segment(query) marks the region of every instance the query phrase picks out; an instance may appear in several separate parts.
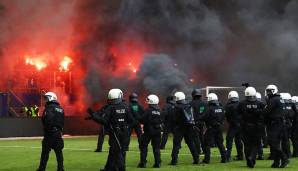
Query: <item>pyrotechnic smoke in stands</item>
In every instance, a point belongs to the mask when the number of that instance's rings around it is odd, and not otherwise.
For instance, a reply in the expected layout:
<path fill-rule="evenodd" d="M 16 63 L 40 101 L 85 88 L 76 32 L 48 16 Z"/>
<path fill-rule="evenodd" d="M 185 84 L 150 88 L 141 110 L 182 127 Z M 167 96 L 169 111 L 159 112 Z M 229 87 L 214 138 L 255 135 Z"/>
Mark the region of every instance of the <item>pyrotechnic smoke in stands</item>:
<path fill-rule="evenodd" d="M 121 88 L 128 93 L 134 91 L 142 95 L 150 93 L 157 93 L 165 96 L 176 90 L 188 91 L 195 87 L 207 85 L 239 85 L 244 81 L 250 82 L 254 85 L 261 86 L 271 83 L 279 85 L 283 89 L 298 93 L 294 90 L 298 85 L 296 78 L 298 53 L 298 2 L 294 0 L 267 0 L 249 1 L 233 0 L 229 1 L 189 0 L 137 0 L 127 0 L 123 1 L 113 0 L 84 0 L 66 1 L 54 0 L 48 1 L 26 0 L 1 0 L 0 5 L 0 69 L 2 76 L 1 89 L 8 89 L 20 81 L 11 79 L 15 69 L 23 69 L 27 66 L 38 63 L 36 72 L 45 72 L 51 70 L 61 71 L 61 62 L 67 58 L 72 60 L 70 68 L 72 83 L 72 90 L 67 96 L 72 97 L 73 104 L 80 109 L 99 101 L 104 102 L 109 88 L 116 87 Z M 47 81 L 42 81 L 40 87 L 46 87 Z"/>

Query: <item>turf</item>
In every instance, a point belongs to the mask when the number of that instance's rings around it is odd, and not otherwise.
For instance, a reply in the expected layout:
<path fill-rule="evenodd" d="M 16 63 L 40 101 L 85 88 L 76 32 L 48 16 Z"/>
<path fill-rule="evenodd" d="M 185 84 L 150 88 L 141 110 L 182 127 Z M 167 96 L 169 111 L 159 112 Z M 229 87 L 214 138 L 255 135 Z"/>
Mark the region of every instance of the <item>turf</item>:
<path fill-rule="evenodd" d="M 136 168 L 139 161 L 139 152 L 137 142 L 134 137 L 131 142 L 130 149 L 127 155 L 127 161 L 126 165 L 128 171 L 141 170 L 158 170 L 163 171 L 167 170 L 178 171 L 191 171 L 195 170 L 206 171 L 239 171 L 252 170 L 247 168 L 244 161 L 235 161 L 225 164 L 221 164 L 218 151 L 216 148 L 212 149 L 212 155 L 211 164 L 207 165 L 192 165 L 192 159 L 187 148 L 184 144 L 180 151 L 179 162 L 178 166 L 169 166 L 172 143 L 170 139 L 165 150 L 162 150 L 162 167 L 158 169 L 152 169 L 153 161 L 152 149 L 150 147 L 148 155 L 148 163 L 146 169 L 142 169 Z M 65 139 L 65 147 L 64 151 L 65 163 L 65 171 L 96 171 L 104 167 L 105 162 L 106 162 L 108 146 L 107 141 L 105 141 L 104 148 L 104 152 L 98 153 L 92 152 L 95 149 L 97 138 L 94 137 L 83 138 L 69 138 Z M 0 141 L 0 171 L 33 171 L 38 167 L 41 148 L 40 149 L 41 140 L 13 140 L 9 141 Z M 257 161 L 256 168 L 253 170 L 262 170 L 266 171 L 273 170 L 284 170 L 293 171 L 298 169 L 298 159 L 291 159 L 290 165 L 284 169 L 271 169 L 270 166 L 272 162 L 267 160 L 263 161 Z M 49 171 L 54 171 L 56 168 L 56 164 L 54 152 L 52 152 L 49 161 L 47 169 Z M 268 153 L 268 149 L 265 149 L 265 153 Z"/>

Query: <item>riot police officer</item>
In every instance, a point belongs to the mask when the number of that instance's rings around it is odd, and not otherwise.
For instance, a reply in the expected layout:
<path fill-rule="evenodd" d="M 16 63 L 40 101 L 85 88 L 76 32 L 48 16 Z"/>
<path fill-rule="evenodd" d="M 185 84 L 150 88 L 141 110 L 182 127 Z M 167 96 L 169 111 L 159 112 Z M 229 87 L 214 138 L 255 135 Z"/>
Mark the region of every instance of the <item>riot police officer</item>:
<path fill-rule="evenodd" d="M 199 155 L 196 148 L 194 144 L 193 138 L 195 135 L 195 122 L 194 118 L 193 109 L 190 104 L 189 105 L 186 101 L 185 94 L 182 92 L 176 92 L 174 96 L 175 96 L 176 104 L 175 109 L 175 113 L 173 117 L 173 126 L 174 124 L 173 132 L 174 136 L 173 140 L 172 159 L 170 164 L 173 165 L 177 165 L 178 159 L 178 154 L 181 147 L 181 142 L 183 138 L 188 146 L 192 155 L 193 159 L 193 164 L 199 164 Z"/>
<path fill-rule="evenodd" d="M 151 140 L 155 162 L 153 167 L 155 168 L 159 168 L 161 164 L 160 150 L 161 134 L 161 126 L 162 122 L 161 113 L 159 106 L 158 107 L 159 102 L 159 98 L 155 95 L 149 95 L 146 100 L 147 105 L 148 103 L 148 108 L 146 109 L 142 118 L 141 117 L 141 122 L 144 126 L 144 133 L 142 138 L 140 154 L 140 162 L 138 166 L 138 167 L 143 168 L 147 167 L 146 166 L 147 160 L 146 161 L 148 150 L 148 145 Z"/>
<path fill-rule="evenodd" d="M 225 107 L 225 114 L 228 124 L 229 122 L 229 127 L 228 132 L 226 138 L 227 157 L 227 161 L 229 161 L 230 160 L 233 143 L 234 138 L 237 151 L 237 155 L 236 159 L 239 160 L 243 160 L 243 149 L 242 136 L 240 123 L 241 121 L 241 116 L 238 112 L 239 98 L 238 92 L 234 91 L 230 91 L 228 95 L 228 101 Z"/>
<path fill-rule="evenodd" d="M 284 136 L 284 139 L 282 141 L 282 146 L 283 150 L 286 154 L 289 159 L 291 157 L 290 142 L 290 137 L 293 143 L 293 139 L 291 135 L 292 133 L 292 128 L 295 115 L 295 111 L 294 111 L 292 103 L 291 96 L 289 93 L 285 93 L 281 96 L 285 103 L 285 122 L 286 132 L 287 136 Z"/>
<path fill-rule="evenodd" d="M 126 152 L 128 148 L 129 140 L 129 126 L 135 126 L 136 122 L 131 114 L 127 104 L 123 100 L 123 92 L 119 89 L 111 89 L 108 94 L 109 103 L 108 105 L 101 115 L 94 113 L 90 113 L 92 119 L 108 128 L 109 138 L 109 145 L 110 145 L 108 157 L 105 167 L 102 171 L 125 171 L 125 162 Z"/>
<path fill-rule="evenodd" d="M 256 91 L 254 87 L 247 87 L 245 90 L 245 97 L 246 99 L 240 102 L 239 105 L 238 109 L 239 113 L 241 116 L 242 120 L 241 124 L 243 136 L 244 147 L 245 155 L 248 167 L 253 168 L 255 167 L 257 153 L 261 143 L 261 132 L 263 123 L 263 119 L 262 115 L 264 108 L 263 104 L 259 101 L 256 98 Z"/>
<path fill-rule="evenodd" d="M 144 112 L 144 110 L 143 106 L 138 103 L 138 95 L 136 93 L 132 93 L 129 97 L 129 107 L 132 115 L 136 121 L 140 122 L 140 118 L 141 119 Z M 134 130 L 136 134 L 138 139 L 139 147 L 140 148 L 141 141 L 142 135 L 142 129 L 140 124 L 138 124 L 133 127 L 133 128 L 130 129 L 130 135 L 131 135 L 133 130 Z"/>
<path fill-rule="evenodd" d="M 47 92 L 45 95 L 45 99 L 46 103 L 45 105 L 45 109 L 42 116 L 42 122 L 44 130 L 44 138 L 42 142 L 42 150 L 39 168 L 38 167 L 37 171 L 45 171 L 47 163 L 51 149 L 53 149 L 56 155 L 57 163 L 58 163 L 57 170 L 60 171 L 64 171 L 63 158 L 63 154 L 62 150 L 64 147 L 64 142 L 62 138 L 62 133 L 64 125 L 64 111 L 63 109 L 58 102 L 56 94 L 52 92 Z"/>
<path fill-rule="evenodd" d="M 174 96 L 168 96 L 166 102 L 166 104 L 162 111 L 162 117 L 164 126 L 163 131 L 161 142 L 161 149 L 165 149 L 166 144 L 168 139 L 169 134 L 172 133 L 173 133 L 173 120 L 172 122 L 173 115 L 175 111 L 175 105 Z"/>
<path fill-rule="evenodd" d="M 210 155 L 211 157 L 210 151 L 212 138 L 219 149 L 221 156 L 221 163 L 226 163 L 226 152 L 225 148 L 223 144 L 223 126 L 225 118 L 224 111 L 223 107 L 219 103 L 217 95 L 214 93 L 210 93 L 207 100 L 208 102 L 207 110 L 205 114 L 202 117 L 206 125 L 207 129 L 205 135 L 205 145 L 206 149 L 205 156 L 203 163 L 209 164 L 210 162 Z"/>
<path fill-rule="evenodd" d="M 271 146 L 271 150 L 272 156 L 274 161 L 271 167 L 274 168 L 282 168 L 286 167 L 289 163 L 289 161 L 286 155 L 281 146 L 282 139 L 287 137 L 284 137 L 288 135 L 286 134 L 285 119 L 285 104 L 278 93 L 278 89 L 277 86 L 273 85 L 268 85 L 265 93 L 268 98 L 267 104 L 264 111 L 266 121 L 268 125 L 267 127 L 268 129 L 268 135 L 269 145 Z"/>
<path fill-rule="evenodd" d="M 195 124 L 195 128 L 197 129 L 195 132 L 196 134 L 194 138 L 194 140 L 198 153 L 200 154 L 202 151 L 205 152 L 204 139 L 204 121 L 203 121 L 199 118 L 206 112 L 206 108 L 207 104 L 200 98 L 202 97 L 201 90 L 197 89 L 194 89 L 192 92 L 192 99 L 191 103 L 190 103 L 194 111 Z"/>

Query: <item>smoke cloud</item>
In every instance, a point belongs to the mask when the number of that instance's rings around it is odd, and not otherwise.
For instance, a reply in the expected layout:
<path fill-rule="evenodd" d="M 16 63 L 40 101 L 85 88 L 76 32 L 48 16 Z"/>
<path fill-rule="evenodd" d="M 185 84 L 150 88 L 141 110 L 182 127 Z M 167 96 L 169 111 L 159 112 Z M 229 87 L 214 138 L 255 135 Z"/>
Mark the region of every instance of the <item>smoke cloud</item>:
<path fill-rule="evenodd" d="M 127 0 L 123 1 L 115 0 L 76 0 L 72 1 L 2 0 L 0 4 L 0 47 L 1 73 L 5 73 L 7 79 L 18 61 L 23 55 L 45 53 L 51 55 L 53 62 L 63 54 L 69 54 L 74 60 L 74 91 L 77 95 L 77 100 L 84 104 L 89 105 L 96 101 L 105 101 L 106 94 L 109 89 L 115 87 L 124 89 L 127 94 L 134 91 L 140 94 L 156 93 L 165 96 L 177 90 L 188 92 L 195 87 L 210 85 L 240 86 L 242 82 L 247 81 L 256 86 L 262 88 L 266 85 L 272 83 L 279 85 L 281 90 L 297 93 L 298 82 L 295 78 L 298 66 L 298 45 L 298 2 L 294 0 L 260 0 L 256 1 L 236 0 L 225 1 L 191 0 L 137 0 Z M 5 89 L 5 84 L 0 86 Z"/>

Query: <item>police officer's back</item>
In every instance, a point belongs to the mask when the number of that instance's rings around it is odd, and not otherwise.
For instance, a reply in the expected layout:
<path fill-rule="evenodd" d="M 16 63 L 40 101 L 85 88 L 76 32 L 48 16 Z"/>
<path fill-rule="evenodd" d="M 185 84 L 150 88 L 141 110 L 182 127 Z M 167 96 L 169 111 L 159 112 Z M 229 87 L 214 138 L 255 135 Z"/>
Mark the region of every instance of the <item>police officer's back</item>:
<path fill-rule="evenodd" d="M 239 99 L 239 97 L 238 92 L 234 91 L 230 91 L 228 97 L 228 101 L 225 107 L 225 113 L 226 119 L 229 125 L 228 133 L 227 134 L 226 138 L 227 158 L 228 162 L 230 160 L 232 148 L 233 146 L 233 141 L 235 138 L 235 143 L 237 151 L 237 155 L 236 159 L 239 160 L 243 160 L 243 148 L 241 130 L 240 124 L 241 120 L 241 116 L 238 111 Z"/>
<path fill-rule="evenodd" d="M 44 138 L 42 142 L 42 151 L 41 155 L 40 164 L 38 171 L 44 171 L 46 168 L 47 163 L 51 149 L 55 151 L 56 156 L 58 165 L 57 168 L 58 171 L 64 171 L 63 160 L 63 155 L 62 150 L 64 146 L 64 143 L 62 137 L 62 133 L 64 125 L 64 111 L 63 109 L 58 102 L 56 94 L 52 92 L 47 92 L 45 96 L 46 103 L 42 118 L 42 122 L 44 130 Z"/>
<path fill-rule="evenodd" d="M 110 144 L 109 154 L 104 171 L 114 170 L 125 171 L 125 162 L 126 152 L 128 148 L 129 136 L 129 126 L 136 124 L 134 119 L 129 111 L 128 106 L 123 100 L 123 92 L 119 89 L 111 89 L 108 95 L 109 103 L 102 115 L 97 115 L 94 113 L 91 115 L 92 119 L 99 123 L 104 124 L 105 128 L 109 128 L 109 146 Z"/>
<path fill-rule="evenodd" d="M 195 136 L 195 123 L 194 114 L 192 106 L 188 103 L 186 102 L 185 98 L 185 94 L 182 92 L 176 92 L 175 94 L 176 104 L 175 109 L 175 113 L 173 119 L 173 124 L 175 124 L 173 131 L 174 136 L 173 141 L 172 158 L 171 165 L 176 165 L 178 161 L 178 156 L 179 150 L 181 147 L 181 142 L 183 138 L 188 146 L 192 155 L 193 159 L 193 164 L 198 164 L 199 162 L 199 155 L 197 150 L 195 146 L 193 137 Z"/>
<path fill-rule="evenodd" d="M 205 135 L 205 143 L 206 148 L 205 157 L 203 161 L 204 163 L 208 164 L 210 161 L 210 149 L 212 140 L 213 138 L 216 144 L 219 149 L 221 156 L 221 162 L 224 163 L 226 162 L 226 152 L 225 148 L 223 144 L 223 124 L 225 119 L 224 110 L 221 104 L 219 103 L 217 95 L 215 93 L 212 93 L 208 94 L 208 105 L 206 113 L 204 114 L 202 118 L 205 122 L 207 129 Z"/>
<path fill-rule="evenodd" d="M 153 167 L 158 168 L 159 168 L 161 163 L 160 152 L 161 132 L 162 118 L 160 109 L 158 105 L 159 101 L 159 98 L 155 95 L 149 95 L 146 101 L 148 105 L 148 107 L 145 111 L 140 123 L 144 124 L 144 133 L 142 139 L 141 149 L 140 160 L 138 167 L 145 168 L 146 166 L 147 160 L 146 160 L 148 149 L 148 145 L 151 140 L 155 162 Z"/>
<path fill-rule="evenodd" d="M 241 124 L 243 136 L 244 145 L 245 149 L 245 154 L 247 162 L 247 166 L 251 168 L 255 166 L 256 161 L 256 157 L 259 147 L 261 143 L 262 128 L 263 122 L 263 115 L 262 117 L 264 107 L 262 102 L 258 101 L 256 98 L 256 91 L 254 87 L 248 87 L 245 91 L 245 100 L 241 101 L 238 107 L 239 114 L 240 114 L 242 119 Z"/>

